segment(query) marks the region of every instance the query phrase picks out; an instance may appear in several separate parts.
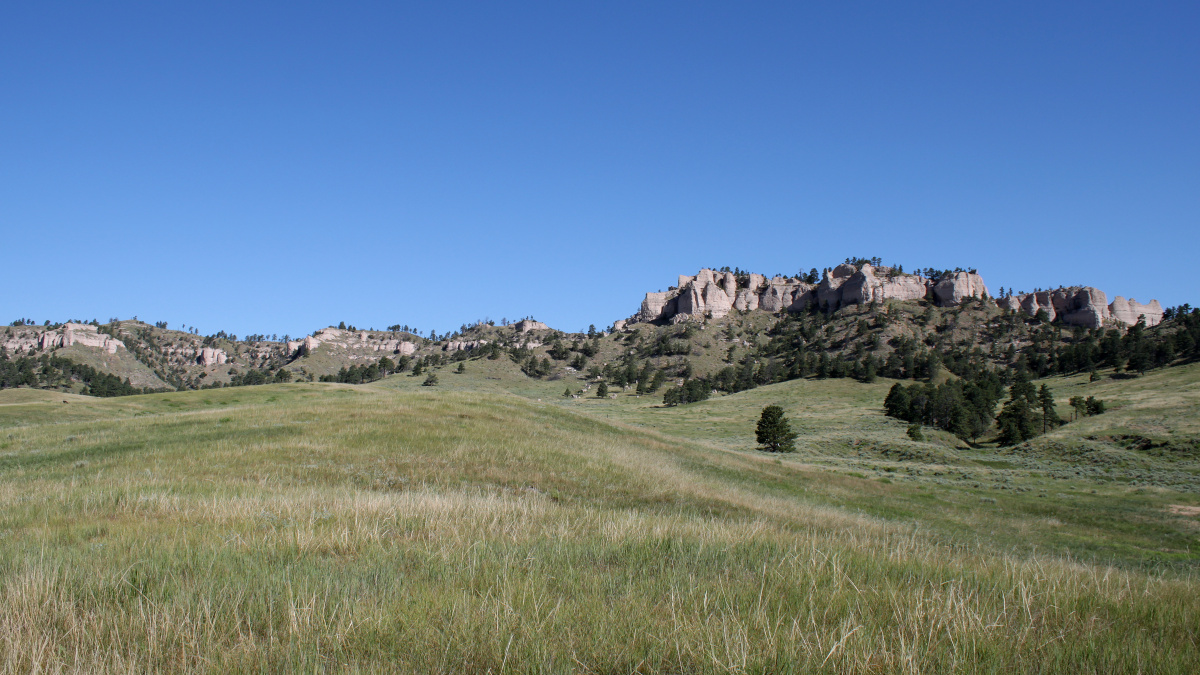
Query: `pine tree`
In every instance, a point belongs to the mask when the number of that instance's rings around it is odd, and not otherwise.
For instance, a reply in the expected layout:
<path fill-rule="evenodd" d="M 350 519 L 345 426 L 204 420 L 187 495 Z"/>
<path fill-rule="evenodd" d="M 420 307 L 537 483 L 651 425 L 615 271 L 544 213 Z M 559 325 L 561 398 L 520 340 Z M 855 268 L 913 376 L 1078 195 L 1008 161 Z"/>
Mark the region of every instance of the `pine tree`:
<path fill-rule="evenodd" d="M 1057 426 L 1061 421 L 1055 409 L 1055 402 L 1052 394 L 1047 385 L 1043 384 L 1039 390 L 1038 399 L 1039 406 L 1042 410 L 1043 424 L 1042 434 L 1046 434 L 1051 426 Z"/>
<path fill-rule="evenodd" d="M 436 373 L 430 372 L 429 374 L 422 384 L 422 386 L 436 386 L 438 383 L 438 379 Z"/>
<path fill-rule="evenodd" d="M 608 388 L 606 383 L 602 381 L 598 386 L 596 396 L 598 398 L 606 398 L 608 395 Z"/>
<path fill-rule="evenodd" d="M 781 407 L 776 405 L 769 405 L 763 409 L 756 427 L 756 440 L 763 448 L 772 452 L 789 452 L 794 451 L 794 442 L 797 437 L 796 433 L 792 431 Z"/>

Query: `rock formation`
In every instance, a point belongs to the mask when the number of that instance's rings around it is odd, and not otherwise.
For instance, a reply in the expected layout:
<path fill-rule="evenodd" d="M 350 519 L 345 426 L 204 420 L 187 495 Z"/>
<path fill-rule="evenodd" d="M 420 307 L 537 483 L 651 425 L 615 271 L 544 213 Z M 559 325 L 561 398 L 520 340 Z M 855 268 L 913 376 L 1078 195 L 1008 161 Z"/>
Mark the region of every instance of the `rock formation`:
<path fill-rule="evenodd" d="M 442 347 L 443 351 L 469 351 L 488 344 L 488 340 L 450 340 Z"/>
<path fill-rule="evenodd" d="M 679 286 L 664 292 L 647 293 L 638 312 L 629 319 L 629 323 L 644 322 L 672 323 L 705 318 L 721 318 L 733 311 L 801 311 L 813 304 L 823 311 L 834 311 L 841 307 L 889 300 L 914 301 L 929 299 L 938 306 L 956 306 L 971 298 L 989 298 L 990 294 L 981 276 L 973 271 L 958 271 L 944 274 L 938 280 L 904 273 L 892 268 L 842 264 L 826 272 L 818 284 L 814 285 L 795 278 L 777 277 L 769 279 L 757 274 L 736 275 L 702 268 L 695 276 L 682 275 L 678 277 Z M 998 307 L 1034 316 L 1043 309 L 1052 321 L 1057 318 L 1067 325 L 1097 328 L 1107 325 L 1130 326 L 1143 316 L 1149 327 L 1161 322 L 1163 311 L 1157 300 L 1144 304 L 1118 296 L 1110 306 L 1103 292 L 1091 287 L 1071 287 L 1007 297 L 997 300 Z"/>
<path fill-rule="evenodd" d="M 1066 325 L 1099 328 L 1106 325 L 1121 326 L 1130 326 L 1143 316 L 1148 327 L 1162 322 L 1163 310 L 1156 299 L 1145 305 L 1118 295 L 1110 305 L 1104 292 L 1092 287 L 1076 286 L 1009 296 L 998 300 L 997 304 L 1003 309 L 1022 312 L 1030 316 L 1036 316 L 1039 311 L 1045 311 L 1049 320 L 1060 319 Z"/>
<path fill-rule="evenodd" d="M 976 272 L 957 272 L 950 275 L 945 276 L 934 284 L 933 290 L 938 306 L 956 306 L 967 298 L 982 297 L 991 297 L 982 279 Z"/>
<path fill-rule="evenodd" d="M 355 351 L 365 350 L 405 355 L 411 355 L 417 351 L 417 345 L 409 341 L 396 339 L 387 335 L 374 334 L 364 331 L 353 332 L 332 327 L 319 330 L 301 340 L 287 342 L 287 354 L 293 354 L 301 348 L 310 353 L 325 343 L 332 347 Z"/>
<path fill-rule="evenodd" d="M 56 330 L 43 332 L 39 337 L 39 347 L 43 349 L 72 346 L 76 344 L 101 349 L 110 354 L 114 354 L 120 349 L 125 349 L 125 345 L 121 341 L 106 334 L 99 333 L 97 327 L 87 324 L 67 323 Z"/>
<path fill-rule="evenodd" d="M 525 319 L 515 323 L 516 330 L 521 333 L 527 333 L 533 330 L 547 330 L 550 328 L 544 323 L 530 319 Z"/>
<path fill-rule="evenodd" d="M 1121 296 L 1117 296 L 1109 307 L 1110 315 L 1114 320 L 1127 325 L 1134 325 L 1140 317 L 1144 317 L 1147 326 L 1154 326 L 1162 321 L 1163 310 L 1157 300 L 1152 300 L 1147 304 L 1142 304 L 1131 298 L 1127 300 Z"/>
<path fill-rule="evenodd" d="M 222 365 L 227 363 L 228 358 L 226 353 L 223 349 L 207 347 L 202 347 L 197 356 L 197 363 L 203 366 Z"/>
<path fill-rule="evenodd" d="M 940 305 L 954 305 L 966 298 L 984 296 L 988 291 L 977 273 L 959 272 L 936 283 L 919 276 L 902 274 L 886 267 L 876 268 L 865 264 L 861 269 L 847 263 L 826 272 L 820 283 L 813 285 L 797 278 L 781 277 L 766 278 L 758 274 L 746 274 L 740 279 L 732 273 L 703 269 L 695 276 L 679 275 L 679 286 L 668 291 L 647 293 L 638 312 L 631 318 L 631 322 L 676 322 L 693 318 L 722 318 L 732 310 L 745 311 L 762 310 L 770 312 L 799 311 L 814 303 L 822 309 L 832 311 L 846 305 L 863 304 L 887 299 L 916 300 L 925 298 L 932 288 Z"/>

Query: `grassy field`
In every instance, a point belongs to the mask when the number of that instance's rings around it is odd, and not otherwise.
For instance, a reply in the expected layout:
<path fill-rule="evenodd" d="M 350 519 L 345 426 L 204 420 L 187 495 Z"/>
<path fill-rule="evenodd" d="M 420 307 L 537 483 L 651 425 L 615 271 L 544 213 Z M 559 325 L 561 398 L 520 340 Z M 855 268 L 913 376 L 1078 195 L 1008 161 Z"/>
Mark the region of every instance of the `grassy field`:
<path fill-rule="evenodd" d="M 135 671 L 676 672 L 1194 672 L 1200 669 L 1200 477 L 1195 449 L 1200 370 L 1187 366 L 1128 381 L 1053 380 L 1061 399 L 1083 390 L 1113 401 L 1113 409 L 1018 449 L 971 448 L 944 436 L 916 444 L 878 411 L 889 382 L 869 386 L 842 380 L 789 382 L 679 408 L 658 408 L 660 397 L 562 398 L 571 380 L 531 381 L 503 361 L 470 360 L 463 375 L 439 370 L 439 387 L 420 387 L 421 378 L 398 376 L 370 385 L 287 384 L 100 400 L 25 390 L 0 392 L 0 668 L 7 672 Z M 752 449 L 756 413 L 769 402 L 782 404 L 800 432 L 799 453 L 779 458 Z"/>

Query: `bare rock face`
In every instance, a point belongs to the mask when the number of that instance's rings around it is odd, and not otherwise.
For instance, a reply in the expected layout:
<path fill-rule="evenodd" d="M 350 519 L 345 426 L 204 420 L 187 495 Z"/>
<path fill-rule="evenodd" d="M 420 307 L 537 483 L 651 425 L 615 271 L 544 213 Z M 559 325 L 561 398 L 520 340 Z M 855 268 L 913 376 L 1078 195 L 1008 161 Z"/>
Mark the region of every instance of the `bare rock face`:
<path fill-rule="evenodd" d="M 1127 300 L 1121 296 L 1117 296 L 1109 308 L 1112 319 L 1127 326 L 1135 324 L 1140 318 L 1144 318 L 1146 326 L 1153 326 L 1161 323 L 1163 315 L 1163 309 L 1157 300 L 1152 300 L 1147 304 L 1142 304 L 1131 298 Z"/>
<path fill-rule="evenodd" d="M 747 274 L 745 286 L 738 288 L 738 278 L 732 273 L 702 269 L 695 276 L 679 275 L 680 286 L 669 291 L 647 293 L 640 309 L 629 321 L 636 322 L 654 322 L 671 321 L 677 316 L 684 315 L 688 317 L 679 321 L 707 318 L 722 318 L 734 310 L 743 311 L 765 310 L 770 312 L 799 311 L 815 304 L 824 309 L 834 310 L 843 305 L 865 303 L 892 297 L 907 300 L 923 299 L 930 284 L 921 277 L 892 273 L 889 268 L 874 268 L 868 265 L 860 269 L 848 263 L 828 271 L 817 286 L 787 277 L 766 278 L 758 274 Z"/>
<path fill-rule="evenodd" d="M 787 284 L 777 282 L 772 280 L 761 293 L 759 301 L 759 308 L 771 312 L 779 312 L 791 306 L 793 298 L 793 290 L 791 286 Z"/>
<path fill-rule="evenodd" d="M 833 311 L 842 305 L 842 287 L 857 270 L 851 265 L 843 264 L 831 271 L 827 271 L 816 289 L 816 299 L 819 307 L 824 310 Z"/>
<path fill-rule="evenodd" d="M 997 306 L 1003 310 L 1015 312 L 1022 309 L 1020 301 L 1016 296 L 1009 296 L 997 300 Z"/>
<path fill-rule="evenodd" d="M 831 272 L 832 277 L 840 279 L 847 279 L 855 274 L 859 271 L 857 267 L 848 263 L 844 263 L 835 267 Z"/>
<path fill-rule="evenodd" d="M 1065 325 L 1099 328 L 1106 325 L 1130 326 L 1137 322 L 1139 317 L 1144 317 L 1148 327 L 1162 322 L 1162 308 L 1156 299 L 1147 304 L 1143 304 L 1117 296 L 1110 305 L 1104 292 L 1093 287 L 1077 286 L 1011 296 L 997 300 L 997 305 L 1003 309 L 1022 312 L 1033 317 L 1040 311 L 1044 311 L 1050 321 L 1060 319 Z"/>
<path fill-rule="evenodd" d="M 465 341 L 459 340 L 457 341 L 448 341 L 443 347 L 443 351 L 469 351 L 488 344 L 488 340 L 469 340 Z M 413 343 L 404 343 L 408 345 Z"/>
<path fill-rule="evenodd" d="M 755 274 L 750 274 L 748 284 L 746 288 L 737 289 L 734 302 L 734 308 L 740 311 L 751 311 L 759 308 L 760 300 L 759 294 L 765 282 L 763 275 Z"/>
<path fill-rule="evenodd" d="M 905 274 L 887 275 L 882 281 L 882 298 L 893 299 L 903 301 L 912 301 L 924 299 L 931 284 L 923 277 Z"/>
<path fill-rule="evenodd" d="M 945 277 L 935 283 L 933 288 L 936 302 L 940 306 L 955 306 L 961 303 L 965 298 L 990 296 L 982 278 L 977 273 L 969 272 L 956 272 Z"/>
<path fill-rule="evenodd" d="M 865 264 L 862 269 L 854 271 L 841 285 L 841 292 L 839 300 L 841 305 L 862 304 L 868 304 L 882 295 L 882 285 L 874 274 L 874 267 Z M 848 265 L 844 265 L 834 270 L 834 274 L 843 267 L 853 267 Z"/>
<path fill-rule="evenodd" d="M 701 274 L 678 295 L 678 313 L 696 316 L 703 316 L 710 315 L 714 318 L 721 318 L 727 315 L 733 306 L 733 298 L 727 294 L 723 288 L 713 281 L 709 280 L 712 276 L 711 270 L 701 270 Z"/>
<path fill-rule="evenodd" d="M 679 275 L 679 286 L 667 292 L 647 293 L 639 311 L 629 322 L 677 322 L 725 317 L 732 311 L 800 311 L 814 304 L 822 310 L 832 311 L 844 306 L 889 300 L 920 301 L 931 296 L 937 306 L 956 306 L 970 298 L 991 297 L 982 277 L 976 272 L 953 272 L 936 281 L 917 275 L 905 274 L 892 268 L 841 264 L 825 273 L 819 284 L 813 285 L 785 277 L 766 278 L 757 274 L 748 274 L 746 286 L 738 287 L 738 278 L 733 273 L 702 269 L 695 276 Z M 1106 325 L 1133 325 L 1142 316 L 1149 327 L 1161 323 L 1163 311 L 1157 300 L 1144 304 L 1118 296 L 1110 306 L 1103 291 L 1090 287 L 1078 286 L 1001 298 L 996 301 L 999 308 L 1035 316 L 1043 310 L 1051 320 L 1059 319 L 1068 325 L 1096 328 Z"/>
<path fill-rule="evenodd" d="M 718 283 L 727 296 L 732 300 L 736 298 L 737 292 L 737 280 L 735 275 L 731 272 L 724 272 Z"/>
<path fill-rule="evenodd" d="M 836 268 L 829 277 L 828 289 L 823 297 L 818 295 L 818 302 L 829 302 L 831 307 L 878 302 L 890 299 L 905 301 L 923 300 L 932 284 L 923 277 L 898 273 L 887 267 L 876 268 L 870 265 L 865 265 L 840 283 L 840 297 L 836 289 L 838 285 L 837 275 L 840 271 Z M 843 275 L 849 265 L 839 266 Z M 834 304 L 836 298 L 839 302 Z"/>
<path fill-rule="evenodd" d="M 1046 291 L 1042 291 L 1023 295 L 1020 301 L 1022 310 L 1030 316 L 1034 316 L 1040 311 L 1044 311 L 1047 315 L 1049 320 L 1053 321 L 1057 315 L 1050 292 Z"/>
<path fill-rule="evenodd" d="M 634 322 L 652 322 L 667 318 L 674 313 L 674 296 L 672 292 L 647 292 L 640 309 L 634 318 Z"/>
<path fill-rule="evenodd" d="M 547 330 L 550 328 L 544 323 L 530 319 L 526 319 L 517 322 L 515 325 L 517 331 L 521 333 L 527 333 L 533 330 Z"/>
<path fill-rule="evenodd" d="M 200 348 L 197 358 L 197 363 L 204 366 L 221 365 L 227 363 L 227 355 L 225 351 L 221 349 L 208 347 Z"/>
<path fill-rule="evenodd" d="M 65 347 L 77 344 L 90 347 L 101 349 L 110 354 L 114 354 L 121 349 L 125 349 L 125 345 L 120 340 L 98 332 L 97 327 L 87 324 L 67 323 L 57 330 L 43 332 L 39 338 L 39 346 L 44 349 L 56 347 Z"/>
<path fill-rule="evenodd" d="M 1097 328 L 1107 322 L 1110 316 L 1106 295 L 1098 289 L 1090 287 L 1082 287 L 1075 289 L 1063 289 L 1067 292 L 1061 294 L 1062 303 L 1055 306 L 1056 315 L 1061 316 L 1063 322 L 1069 325 Z"/>

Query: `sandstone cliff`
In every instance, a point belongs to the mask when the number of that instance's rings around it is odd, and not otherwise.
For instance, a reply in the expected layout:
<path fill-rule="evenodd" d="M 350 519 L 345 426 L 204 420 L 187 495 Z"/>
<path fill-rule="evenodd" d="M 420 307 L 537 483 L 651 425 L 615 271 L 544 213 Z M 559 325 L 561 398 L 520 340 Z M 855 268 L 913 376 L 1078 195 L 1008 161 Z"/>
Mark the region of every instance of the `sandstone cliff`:
<path fill-rule="evenodd" d="M 288 354 L 294 354 L 303 347 L 306 353 L 312 353 L 324 344 L 330 348 L 357 352 L 362 351 L 380 352 L 404 355 L 413 355 L 417 350 L 417 345 L 410 341 L 397 339 L 386 334 L 371 333 L 364 331 L 351 331 L 330 327 L 318 331 L 302 340 L 287 341 L 286 347 Z"/>
<path fill-rule="evenodd" d="M 1145 305 L 1118 295 L 1110 305 L 1104 292 L 1092 287 L 1076 286 L 1009 296 L 998 300 L 997 304 L 1003 309 L 1022 312 L 1033 317 L 1040 311 L 1045 311 L 1050 321 L 1059 318 L 1068 325 L 1098 328 L 1106 325 L 1121 326 L 1132 326 L 1143 316 L 1148 327 L 1162 322 L 1163 310 L 1156 299 Z"/>
<path fill-rule="evenodd" d="M 114 355 L 119 350 L 124 350 L 125 346 L 120 340 L 99 332 L 95 325 L 75 323 L 66 323 L 56 329 L 49 329 L 35 326 L 9 329 L 0 344 L 11 353 L 36 349 L 46 350 L 77 345 L 95 348 Z"/>
<path fill-rule="evenodd" d="M 971 272 L 960 272 L 936 282 L 914 275 L 903 274 L 886 267 L 876 268 L 865 264 L 861 269 L 847 263 L 826 272 L 818 284 L 807 283 L 797 278 L 783 277 L 768 278 L 757 274 L 742 275 L 740 279 L 732 273 L 703 269 L 695 276 L 680 275 L 678 287 L 666 292 L 647 292 L 640 309 L 630 320 L 636 322 L 669 322 L 705 318 L 722 318 L 732 310 L 745 311 L 763 310 L 768 312 L 799 311 L 813 304 L 822 309 L 832 311 L 847 305 L 868 303 L 887 299 L 914 300 L 925 298 L 932 291 L 940 306 L 957 305 L 966 298 L 987 296 L 987 290 L 979 275 Z"/>
<path fill-rule="evenodd" d="M 939 307 L 956 306 L 969 299 L 991 297 L 982 277 L 974 271 L 949 272 L 936 279 L 902 273 L 892 268 L 843 264 L 825 272 L 818 284 L 807 283 L 797 278 L 781 277 L 768 278 L 757 274 L 738 275 L 703 268 L 695 276 L 679 275 L 677 286 L 666 292 L 647 292 L 638 312 L 628 322 L 669 323 L 708 318 L 720 319 L 733 311 L 801 311 L 813 305 L 824 311 L 834 311 L 841 307 L 889 300 L 902 301 L 930 300 Z M 1150 327 L 1162 321 L 1163 310 L 1156 299 L 1144 304 L 1118 296 L 1110 305 L 1103 291 L 1090 287 L 1070 287 L 1006 297 L 996 301 L 1000 308 L 1035 316 L 1043 309 L 1052 321 L 1057 318 L 1067 325 L 1097 328 L 1107 325 L 1119 327 L 1132 325 L 1142 316 Z"/>

